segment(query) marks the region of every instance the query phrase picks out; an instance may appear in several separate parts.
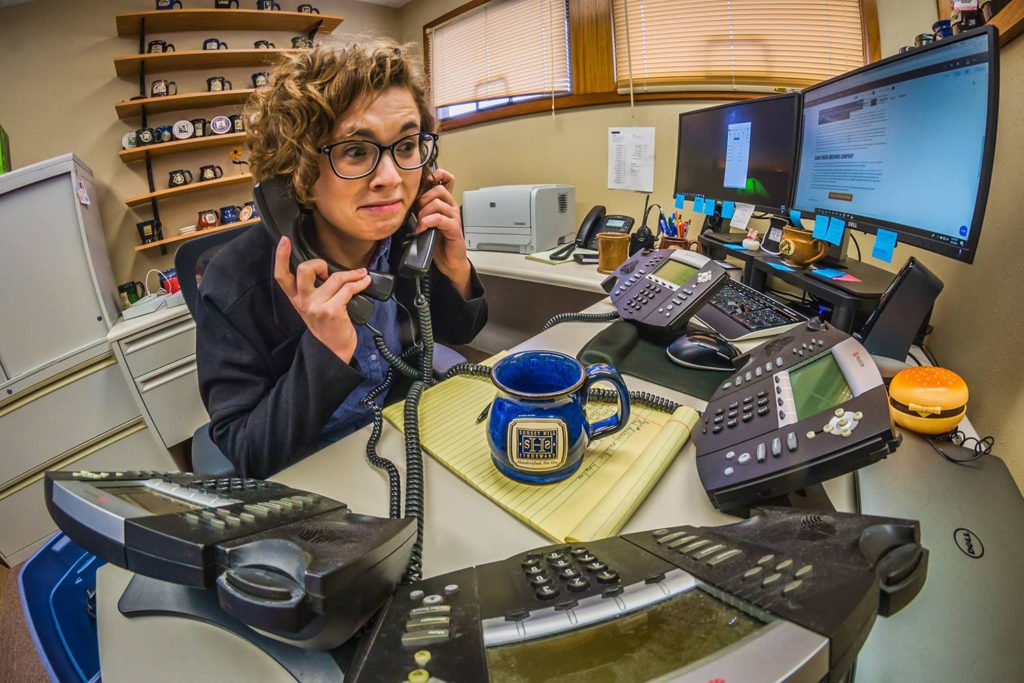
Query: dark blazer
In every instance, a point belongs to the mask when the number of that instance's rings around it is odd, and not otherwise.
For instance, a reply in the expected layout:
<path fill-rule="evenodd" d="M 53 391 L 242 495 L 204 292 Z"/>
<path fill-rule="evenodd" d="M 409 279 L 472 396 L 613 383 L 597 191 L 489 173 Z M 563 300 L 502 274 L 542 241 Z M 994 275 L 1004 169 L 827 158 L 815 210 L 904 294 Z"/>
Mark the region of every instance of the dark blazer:
<path fill-rule="evenodd" d="M 355 362 L 345 364 L 310 332 L 272 276 L 277 239 L 260 223 L 226 245 L 212 260 L 202 277 L 196 313 L 198 378 L 201 397 L 211 418 L 210 434 L 213 440 L 243 476 L 265 478 L 315 451 L 324 424 L 348 394 L 365 379 Z M 431 316 L 436 340 L 450 345 L 470 342 L 487 321 L 487 308 L 482 285 L 474 269 L 471 275 L 472 296 L 467 302 L 433 265 L 429 273 L 431 292 Z M 412 280 L 396 276 L 395 296 L 403 319 L 412 318 L 414 290 Z M 397 273 L 408 229 L 403 225 L 392 239 L 389 261 L 391 273 Z M 397 381 L 388 397 L 389 401 L 403 398 L 410 383 Z"/>

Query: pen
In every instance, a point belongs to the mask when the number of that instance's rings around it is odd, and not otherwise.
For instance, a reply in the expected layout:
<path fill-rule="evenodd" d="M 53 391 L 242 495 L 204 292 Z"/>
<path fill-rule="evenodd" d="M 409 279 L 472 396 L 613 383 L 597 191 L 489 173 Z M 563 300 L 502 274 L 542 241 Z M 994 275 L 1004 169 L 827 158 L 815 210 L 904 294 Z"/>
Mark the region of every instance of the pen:
<path fill-rule="evenodd" d="M 481 423 L 487 416 L 491 407 L 491 403 L 488 403 L 483 410 L 476 419 L 476 424 Z"/>

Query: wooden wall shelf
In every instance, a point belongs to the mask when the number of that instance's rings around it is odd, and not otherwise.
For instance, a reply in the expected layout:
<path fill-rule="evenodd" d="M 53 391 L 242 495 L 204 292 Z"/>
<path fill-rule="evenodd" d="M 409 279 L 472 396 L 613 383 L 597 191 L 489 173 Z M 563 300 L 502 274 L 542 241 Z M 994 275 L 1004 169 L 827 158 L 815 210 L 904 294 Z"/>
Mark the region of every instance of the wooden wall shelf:
<path fill-rule="evenodd" d="M 252 183 L 252 175 L 248 173 L 238 175 L 226 175 L 218 179 L 206 181 L 195 181 L 187 185 L 178 187 L 161 190 L 125 199 L 125 204 L 130 207 L 148 204 L 152 200 L 159 200 L 172 198 L 204 191 L 247 182 Z"/>
<path fill-rule="evenodd" d="M 995 25 L 998 29 L 1000 34 L 1000 47 L 1004 46 L 1013 40 L 1024 31 L 1024 0 L 1012 0 L 992 18 L 991 24 Z"/>
<path fill-rule="evenodd" d="M 120 151 L 119 156 L 123 163 L 128 163 L 154 157 L 164 156 L 181 152 L 235 144 L 244 145 L 246 134 L 242 133 L 228 133 L 219 135 L 213 134 L 202 137 L 149 145 Z"/>
<path fill-rule="evenodd" d="M 121 37 L 135 36 L 139 34 L 145 19 L 145 33 L 214 30 L 263 30 L 292 31 L 298 33 L 308 33 L 320 21 L 319 33 L 331 33 L 344 20 L 341 16 L 308 14 L 296 12 L 243 9 L 220 10 L 216 9 L 181 9 L 177 10 L 155 10 L 116 14 L 117 35 Z"/>
<path fill-rule="evenodd" d="M 182 235 L 178 235 L 153 242 L 136 246 L 133 248 L 137 252 L 153 248 L 166 247 L 166 245 L 221 231 L 257 223 L 261 219 L 257 217 L 243 221 L 222 225 L 215 227 Z"/>
<path fill-rule="evenodd" d="M 255 90 L 251 88 L 224 91 L 189 93 L 160 97 L 153 97 L 119 102 L 114 106 L 119 120 L 140 117 L 144 106 L 147 114 L 238 104 L 244 103 Z"/>
<path fill-rule="evenodd" d="M 245 66 L 257 66 L 273 64 L 284 54 L 304 52 L 309 48 L 293 49 L 251 49 L 199 50 L 121 56 L 114 59 L 115 70 L 118 77 L 125 78 L 138 76 L 141 67 L 144 63 L 147 74 L 164 71 L 221 68 Z"/>

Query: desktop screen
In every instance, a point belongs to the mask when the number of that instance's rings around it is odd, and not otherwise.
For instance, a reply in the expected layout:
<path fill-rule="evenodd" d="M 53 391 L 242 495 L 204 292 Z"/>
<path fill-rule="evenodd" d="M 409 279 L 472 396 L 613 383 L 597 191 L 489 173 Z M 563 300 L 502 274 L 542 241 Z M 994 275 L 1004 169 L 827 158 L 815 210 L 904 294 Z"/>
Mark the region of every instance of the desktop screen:
<path fill-rule="evenodd" d="M 900 240 L 969 262 L 973 260 L 984 211 L 994 142 L 998 66 L 994 32 L 985 28 L 868 66 L 804 91 L 802 132 L 793 208 L 845 218 L 850 227 L 871 232 L 880 227 L 898 232 Z"/>
<path fill-rule="evenodd" d="M 796 93 L 757 99 L 680 114 L 675 185 L 675 193 L 751 204 L 768 209 L 780 209 L 788 205 L 792 183 L 797 131 L 799 97 Z"/>

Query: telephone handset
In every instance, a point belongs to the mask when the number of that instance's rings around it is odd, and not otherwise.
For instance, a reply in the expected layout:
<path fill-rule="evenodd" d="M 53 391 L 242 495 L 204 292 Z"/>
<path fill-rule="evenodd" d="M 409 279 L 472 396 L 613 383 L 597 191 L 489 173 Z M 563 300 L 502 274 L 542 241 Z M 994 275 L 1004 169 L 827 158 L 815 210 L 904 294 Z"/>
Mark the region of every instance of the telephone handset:
<path fill-rule="evenodd" d="M 634 219 L 624 215 L 606 215 L 605 206 L 597 205 L 591 209 L 583 220 L 574 241 L 550 255 L 551 260 L 559 261 L 568 259 L 576 248 L 595 250 L 598 248 L 598 233 L 607 232 L 629 233 L 634 223 Z"/>

